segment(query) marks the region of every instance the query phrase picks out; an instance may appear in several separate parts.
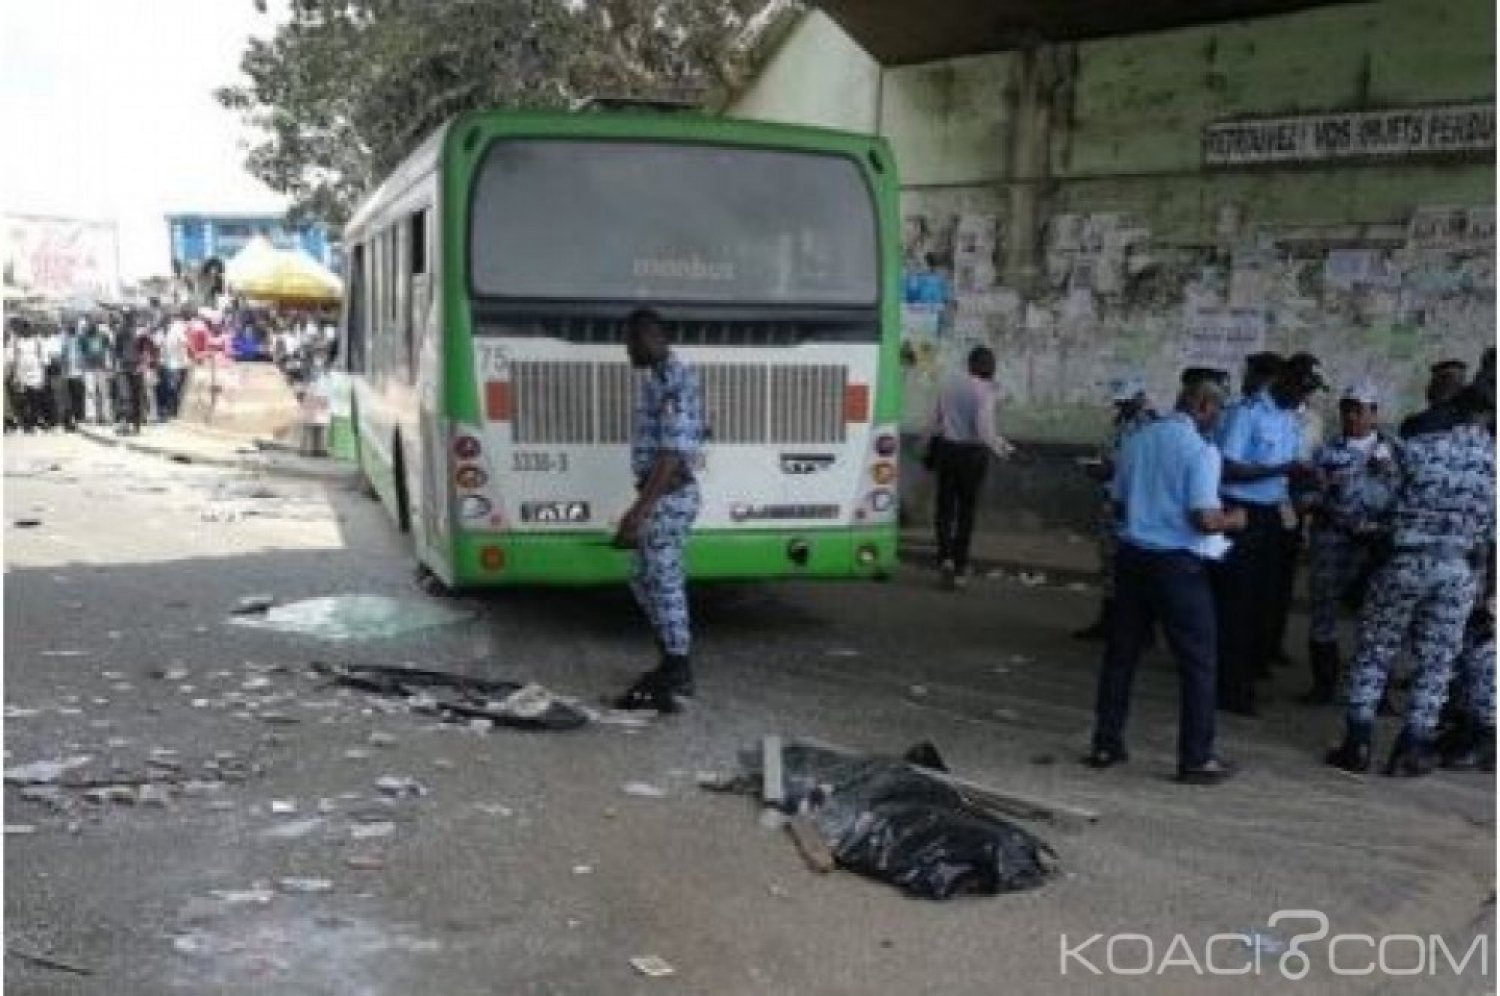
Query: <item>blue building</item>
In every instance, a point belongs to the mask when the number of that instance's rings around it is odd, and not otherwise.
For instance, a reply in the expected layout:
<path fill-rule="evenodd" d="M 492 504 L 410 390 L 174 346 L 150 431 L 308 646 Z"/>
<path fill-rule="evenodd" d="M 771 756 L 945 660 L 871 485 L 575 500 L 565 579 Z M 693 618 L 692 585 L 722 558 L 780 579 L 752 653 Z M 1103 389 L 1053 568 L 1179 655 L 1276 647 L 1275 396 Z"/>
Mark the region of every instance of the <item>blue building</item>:
<path fill-rule="evenodd" d="M 278 249 L 299 249 L 326 266 L 338 271 L 340 262 L 336 248 L 330 241 L 326 229 L 320 225 L 288 226 L 284 216 L 277 214 L 209 214 L 196 213 L 167 215 L 174 270 L 197 271 L 210 259 L 216 259 L 222 263 L 230 259 L 255 235 L 265 235 Z"/>

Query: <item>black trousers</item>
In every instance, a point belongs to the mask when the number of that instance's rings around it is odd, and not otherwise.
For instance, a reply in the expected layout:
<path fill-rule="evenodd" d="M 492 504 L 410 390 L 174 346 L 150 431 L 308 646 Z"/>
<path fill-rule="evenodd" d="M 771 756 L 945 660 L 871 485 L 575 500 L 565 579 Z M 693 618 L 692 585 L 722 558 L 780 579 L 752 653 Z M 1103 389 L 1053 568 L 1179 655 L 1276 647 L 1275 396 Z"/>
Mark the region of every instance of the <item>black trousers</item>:
<path fill-rule="evenodd" d="M 1206 562 L 1189 552 L 1153 552 L 1122 542 L 1115 559 L 1116 593 L 1097 690 L 1094 748 L 1114 751 L 1124 749 L 1124 732 L 1135 671 L 1154 621 L 1159 622 L 1178 665 L 1180 680 L 1178 759 L 1180 767 L 1199 767 L 1214 758 L 1216 687 L 1216 629 L 1212 587 Z"/>
<path fill-rule="evenodd" d="M 1298 571 L 1304 546 L 1305 525 L 1299 516 L 1297 528 L 1293 530 L 1282 529 L 1278 569 L 1280 579 L 1276 592 L 1272 614 L 1269 650 L 1273 657 L 1285 650 L 1285 639 Z"/>
<path fill-rule="evenodd" d="M 86 420 L 86 392 L 84 378 L 80 376 L 66 378 L 66 390 L 68 401 L 68 419 L 66 424 L 69 429 Z"/>
<path fill-rule="evenodd" d="M 985 445 L 976 443 L 956 443 L 944 440 L 934 440 L 934 468 L 937 478 L 936 541 L 939 562 L 951 561 L 959 574 L 967 570 L 978 494 L 988 467 L 989 451 Z"/>
<path fill-rule="evenodd" d="M 1255 680 L 1268 668 L 1276 629 L 1276 613 L 1283 582 L 1286 538 L 1278 506 L 1240 503 L 1247 511 L 1247 529 L 1235 535 L 1233 548 L 1213 573 L 1218 633 L 1218 696 L 1220 706 L 1235 712 L 1253 712 L 1256 702 Z"/>
<path fill-rule="evenodd" d="M 146 398 L 144 396 L 145 387 L 143 374 L 138 371 L 123 371 L 116 375 L 117 393 L 117 421 L 137 429 L 141 427 L 144 420 Z"/>
<path fill-rule="evenodd" d="M 45 387 L 22 387 L 18 389 L 19 413 L 19 420 L 24 430 L 29 431 L 46 426 L 47 391 Z"/>

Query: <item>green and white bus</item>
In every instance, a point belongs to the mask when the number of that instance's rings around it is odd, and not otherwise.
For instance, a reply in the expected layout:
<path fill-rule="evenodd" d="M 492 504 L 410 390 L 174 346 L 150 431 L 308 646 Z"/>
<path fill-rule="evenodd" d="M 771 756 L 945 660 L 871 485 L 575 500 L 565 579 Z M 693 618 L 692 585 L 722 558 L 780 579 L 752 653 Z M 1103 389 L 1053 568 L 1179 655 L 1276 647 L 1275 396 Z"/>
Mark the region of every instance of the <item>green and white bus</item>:
<path fill-rule="evenodd" d="M 884 578 L 895 567 L 899 430 L 899 187 L 890 150 L 879 138 L 823 130 L 719 119 L 696 114 L 610 111 L 551 113 L 494 111 L 461 115 L 433 134 L 358 209 L 344 234 L 347 268 L 342 357 L 350 377 L 359 466 L 401 528 L 411 532 L 418 560 L 449 587 L 604 583 L 625 578 L 630 556 L 609 545 L 615 524 L 634 497 L 628 458 L 636 380 L 623 351 L 624 318 L 641 305 L 661 312 L 677 352 L 699 373 L 709 429 L 699 476 L 704 502 L 688 547 L 689 574 L 695 579 Z"/>

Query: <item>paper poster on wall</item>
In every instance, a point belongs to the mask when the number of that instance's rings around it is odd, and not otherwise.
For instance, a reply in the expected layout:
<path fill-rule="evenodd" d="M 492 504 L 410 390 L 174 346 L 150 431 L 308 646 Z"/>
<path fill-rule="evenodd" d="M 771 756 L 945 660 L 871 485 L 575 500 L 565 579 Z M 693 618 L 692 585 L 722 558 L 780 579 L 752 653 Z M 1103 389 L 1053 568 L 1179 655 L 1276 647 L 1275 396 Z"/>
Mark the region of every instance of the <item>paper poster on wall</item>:
<path fill-rule="evenodd" d="M 1266 334 L 1266 316 L 1262 310 L 1221 308 L 1186 311 L 1184 319 L 1184 335 L 1179 356 L 1183 366 L 1205 366 L 1232 371 L 1239 369 L 1247 355 L 1264 350 Z"/>

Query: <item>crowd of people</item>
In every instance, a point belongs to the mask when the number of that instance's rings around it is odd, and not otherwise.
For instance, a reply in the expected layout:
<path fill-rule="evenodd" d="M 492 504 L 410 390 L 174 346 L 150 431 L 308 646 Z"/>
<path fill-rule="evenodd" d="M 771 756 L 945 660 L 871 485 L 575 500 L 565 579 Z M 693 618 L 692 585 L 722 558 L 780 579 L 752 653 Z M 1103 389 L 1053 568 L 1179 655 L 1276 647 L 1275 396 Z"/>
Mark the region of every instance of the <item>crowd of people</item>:
<path fill-rule="evenodd" d="M 333 325 L 312 313 L 273 313 L 232 302 L 223 310 L 154 307 L 105 309 L 94 312 L 11 318 L 6 325 L 4 342 L 5 432 L 75 431 L 80 423 L 114 427 L 121 434 L 139 433 L 144 424 L 169 421 L 179 416 L 190 378 L 233 362 L 266 361 L 274 363 L 294 387 L 305 383 L 331 361 L 337 343 Z"/>
<path fill-rule="evenodd" d="M 1344 741 L 1327 755 L 1328 763 L 1356 773 L 1369 770 L 1374 717 L 1391 711 L 1392 669 L 1404 648 L 1411 651 L 1404 720 L 1384 769 L 1388 774 L 1421 776 L 1438 766 L 1495 770 L 1494 353 L 1491 349 L 1471 379 L 1465 362 L 1449 359 L 1432 367 L 1426 409 L 1404 420 L 1394 433 L 1382 427 L 1381 393 L 1369 379 L 1346 386 L 1338 396 L 1338 427 L 1326 439 L 1313 397 L 1328 389 L 1316 356 L 1259 353 L 1246 358 L 1238 399 L 1229 400 L 1230 372 L 1200 366 L 1185 369 L 1174 411 L 1158 415 L 1138 381 L 1115 385 L 1113 435 L 1099 458 L 1085 464 L 1102 491 L 1101 551 L 1104 596 L 1099 620 L 1075 636 L 1106 641 L 1097 688 L 1095 733 L 1086 763 L 1103 769 L 1128 760 L 1124 734 L 1134 671 L 1142 653 L 1161 633 L 1181 672 L 1178 777 L 1189 784 L 1217 784 L 1234 771 L 1216 750 L 1215 712 L 1255 717 L 1261 708 L 1258 685 L 1289 660 L 1284 643 L 1300 563 L 1308 562 L 1310 688 L 1301 702 L 1314 706 L 1346 705 Z M 1013 449 L 993 428 L 994 355 L 980 347 L 940 392 L 927 461 L 938 477 L 937 547 L 943 587 L 962 585 L 978 489 L 989 453 L 1004 457 Z M 1357 619 L 1354 654 L 1345 668 L 1338 640 L 1339 617 L 1346 612 Z"/>

